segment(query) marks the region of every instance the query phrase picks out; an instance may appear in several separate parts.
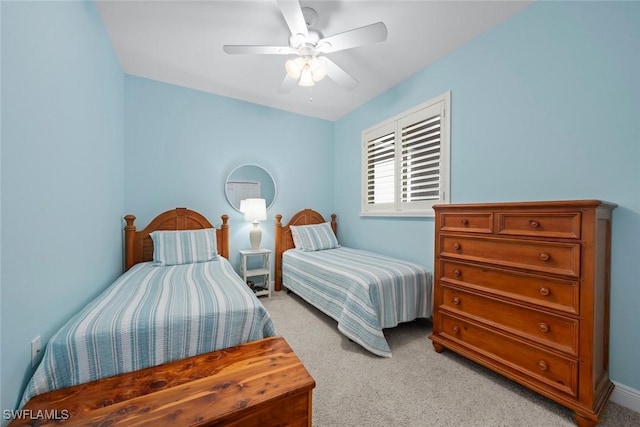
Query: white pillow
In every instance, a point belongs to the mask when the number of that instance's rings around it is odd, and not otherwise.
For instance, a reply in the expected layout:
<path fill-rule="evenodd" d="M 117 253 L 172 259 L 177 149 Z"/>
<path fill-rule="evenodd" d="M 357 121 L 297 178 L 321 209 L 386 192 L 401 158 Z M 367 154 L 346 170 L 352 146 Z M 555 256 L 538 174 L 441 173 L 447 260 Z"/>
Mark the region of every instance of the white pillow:
<path fill-rule="evenodd" d="M 216 230 L 212 228 L 207 229 L 176 231 L 155 231 L 150 234 L 154 245 L 154 265 L 159 266 L 165 266 L 195 263 L 215 260 L 217 257 L 217 251 Z"/>

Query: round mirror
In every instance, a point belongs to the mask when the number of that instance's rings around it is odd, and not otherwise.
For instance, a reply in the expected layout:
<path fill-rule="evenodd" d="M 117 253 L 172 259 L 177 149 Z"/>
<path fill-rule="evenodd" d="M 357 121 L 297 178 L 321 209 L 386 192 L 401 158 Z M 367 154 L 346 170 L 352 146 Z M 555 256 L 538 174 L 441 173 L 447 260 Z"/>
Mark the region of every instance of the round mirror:
<path fill-rule="evenodd" d="M 247 164 L 236 167 L 229 175 L 225 183 L 225 192 L 227 199 L 232 207 L 240 212 L 240 201 L 249 198 L 264 198 L 268 210 L 275 199 L 276 193 L 276 187 L 275 182 L 271 174 L 267 170 L 257 165 L 251 164 Z"/>

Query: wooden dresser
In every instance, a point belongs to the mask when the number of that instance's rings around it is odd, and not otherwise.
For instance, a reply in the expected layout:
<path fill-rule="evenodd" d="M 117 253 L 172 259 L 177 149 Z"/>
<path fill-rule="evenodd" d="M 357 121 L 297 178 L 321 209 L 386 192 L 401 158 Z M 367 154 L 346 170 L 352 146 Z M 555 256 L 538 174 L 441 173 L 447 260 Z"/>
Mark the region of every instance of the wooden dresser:
<path fill-rule="evenodd" d="M 316 383 L 283 338 L 273 337 L 173 362 L 34 396 L 16 416 L 11 426 L 59 425 L 70 426 L 224 426 L 261 427 L 276 426 L 307 427 L 312 425 L 312 390 Z"/>
<path fill-rule="evenodd" d="M 614 387 L 608 377 L 610 260 L 611 218 L 615 204 L 592 200 L 569 201 L 444 205 L 435 206 L 435 241 L 433 333 L 430 337 L 437 352 L 447 348 L 489 368 L 573 410 L 576 423 L 580 426 L 595 426 Z"/>

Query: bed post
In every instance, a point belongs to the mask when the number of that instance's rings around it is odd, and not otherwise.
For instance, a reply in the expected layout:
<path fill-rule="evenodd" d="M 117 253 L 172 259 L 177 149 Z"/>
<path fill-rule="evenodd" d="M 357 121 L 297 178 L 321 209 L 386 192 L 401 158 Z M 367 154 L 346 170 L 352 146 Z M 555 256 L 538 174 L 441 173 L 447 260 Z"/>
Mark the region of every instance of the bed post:
<path fill-rule="evenodd" d="M 136 218 L 134 215 L 129 214 L 124 217 L 126 222 L 125 231 L 125 271 L 131 268 L 135 263 L 134 250 L 135 252 L 135 238 L 136 228 L 134 222 Z"/>
<path fill-rule="evenodd" d="M 337 238 L 337 224 L 336 219 L 337 215 L 335 214 L 331 214 L 331 227 L 333 231 Z"/>
<path fill-rule="evenodd" d="M 222 245 L 219 249 L 220 255 L 229 260 L 229 227 L 228 222 L 229 216 L 225 214 L 221 216 L 222 222 L 220 229 Z"/>
<path fill-rule="evenodd" d="M 275 282 L 274 291 L 281 291 L 282 279 L 281 275 L 282 259 L 282 251 L 281 247 L 282 243 L 282 222 L 281 224 L 282 215 L 278 213 L 275 217 L 276 220 L 275 225 L 275 259 L 274 263 L 275 267 Z"/>

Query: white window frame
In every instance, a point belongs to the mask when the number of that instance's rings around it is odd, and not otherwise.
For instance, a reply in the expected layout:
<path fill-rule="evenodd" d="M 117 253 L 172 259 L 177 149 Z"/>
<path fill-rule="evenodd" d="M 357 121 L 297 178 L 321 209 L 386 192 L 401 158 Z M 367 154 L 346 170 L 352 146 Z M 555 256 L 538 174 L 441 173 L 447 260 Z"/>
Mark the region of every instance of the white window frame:
<path fill-rule="evenodd" d="M 361 216 L 412 216 L 427 217 L 434 216 L 433 204 L 449 203 L 450 181 L 450 92 L 446 92 L 411 109 L 362 131 L 361 154 Z M 438 175 L 439 179 L 438 198 L 430 200 L 406 202 L 401 201 L 402 141 L 402 129 L 413 123 L 417 123 L 425 118 L 440 114 L 440 154 Z M 394 186 L 393 201 L 375 203 L 368 203 L 367 169 L 368 157 L 368 143 L 386 136 L 385 142 L 392 136 L 394 145 L 393 166 L 393 178 Z"/>

